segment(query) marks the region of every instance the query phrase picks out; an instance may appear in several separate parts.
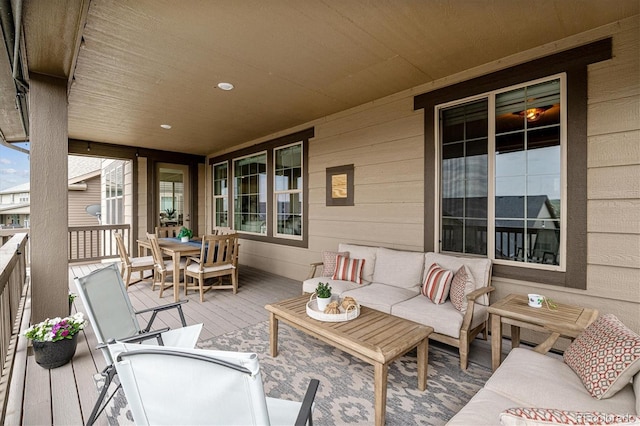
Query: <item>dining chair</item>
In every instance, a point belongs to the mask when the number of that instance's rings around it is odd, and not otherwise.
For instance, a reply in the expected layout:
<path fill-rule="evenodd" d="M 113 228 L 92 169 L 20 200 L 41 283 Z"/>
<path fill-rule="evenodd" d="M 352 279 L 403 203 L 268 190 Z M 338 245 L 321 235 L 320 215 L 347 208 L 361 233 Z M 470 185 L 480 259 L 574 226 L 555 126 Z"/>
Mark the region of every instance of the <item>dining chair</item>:
<path fill-rule="evenodd" d="M 155 287 L 156 282 L 159 282 L 160 287 L 159 296 L 162 299 L 164 290 L 180 284 L 180 271 L 184 269 L 186 265 L 186 260 L 180 258 L 179 270 L 174 272 L 174 265 L 172 259 L 165 260 L 162 254 L 158 238 L 155 234 L 149 234 L 148 232 L 147 237 L 151 246 L 152 257 L 154 258 L 155 271 L 153 279 L 153 287 Z M 172 276 L 172 284 L 167 286 L 166 282 L 167 276 Z M 179 287 L 176 287 L 175 291 L 179 291 Z"/>
<path fill-rule="evenodd" d="M 131 278 L 132 272 L 140 272 L 140 281 L 144 280 L 144 271 L 150 270 L 153 274 L 154 268 L 154 260 L 152 256 L 136 257 L 131 257 L 128 253 L 121 233 L 116 233 L 114 234 L 116 241 L 118 250 L 121 261 L 121 274 L 124 279 L 126 274 L 125 285 L 127 289 L 131 283 Z M 155 290 L 155 279 L 152 285 L 152 290 Z"/>
<path fill-rule="evenodd" d="M 155 230 L 155 235 L 159 238 L 173 238 L 177 237 L 179 233 L 182 226 L 162 226 L 160 227 L 156 227 Z"/>
<path fill-rule="evenodd" d="M 310 379 L 302 401 L 295 401 L 266 397 L 257 354 L 226 351 L 164 347 L 148 348 L 117 342 L 109 345 L 135 425 L 163 424 L 224 425 L 312 425 L 313 402 L 320 382 L 316 379 Z"/>
<path fill-rule="evenodd" d="M 212 235 L 229 235 L 237 233 L 233 228 L 227 227 L 216 226 L 212 228 Z M 239 266 L 238 262 L 240 245 L 239 242 L 235 251 L 234 262 L 236 281 L 238 281 L 239 286 Z"/>
<path fill-rule="evenodd" d="M 202 239 L 202 243 L 201 254 L 199 258 L 190 257 L 187 261 L 185 268 L 185 296 L 190 289 L 200 291 L 200 301 L 204 302 L 204 293 L 212 289 L 232 289 L 235 295 L 237 292 L 237 279 L 235 263 L 236 259 L 235 257 L 238 249 L 238 238 L 237 234 L 231 234 L 227 235 L 205 235 Z M 231 284 L 224 284 L 221 279 L 226 276 L 230 276 Z M 211 278 L 220 278 L 209 285 L 205 284 L 205 281 Z M 190 283 L 189 278 L 192 279 Z"/>
<path fill-rule="evenodd" d="M 90 416 L 88 424 L 92 424 L 104 407 L 101 407 L 115 373 L 113 366 L 113 360 L 106 344 L 112 339 L 128 342 L 139 342 L 149 345 L 158 345 L 167 344 L 173 347 L 180 347 L 193 348 L 198 340 L 202 328 L 202 324 L 187 326 L 181 304 L 188 301 L 177 302 L 138 311 L 134 310 L 116 263 L 103 268 L 96 270 L 83 277 L 73 277 L 77 290 L 98 343 L 106 362 L 107 366 L 102 372 L 106 382 Z M 152 329 L 153 324 L 159 313 L 176 309 L 181 324 L 180 328 L 170 329 L 166 327 L 159 329 Z M 137 315 L 152 313 L 146 326 L 143 329 L 138 321 Z M 173 316 L 170 321 L 175 321 Z"/>

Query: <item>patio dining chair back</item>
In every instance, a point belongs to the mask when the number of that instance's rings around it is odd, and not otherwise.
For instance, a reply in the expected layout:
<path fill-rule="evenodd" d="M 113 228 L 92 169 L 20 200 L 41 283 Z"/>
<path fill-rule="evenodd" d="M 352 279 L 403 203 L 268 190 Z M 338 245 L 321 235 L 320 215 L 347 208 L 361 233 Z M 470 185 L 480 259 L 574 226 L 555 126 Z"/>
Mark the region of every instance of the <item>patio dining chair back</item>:
<path fill-rule="evenodd" d="M 134 257 L 129 256 L 121 233 L 114 233 L 121 261 L 121 273 L 125 281 L 126 288 L 128 288 L 131 283 L 131 276 L 132 272 L 139 272 L 141 281 L 144 277 L 144 271 L 154 271 L 154 262 L 152 256 Z M 152 285 L 155 286 L 155 279 Z"/>
<path fill-rule="evenodd" d="M 143 348 L 117 342 L 109 345 L 121 383 L 132 413 L 134 422 L 138 425 L 161 424 L 220 425 L 270 425 L 297 425 L 312 424 L 313 401 L 319 383 L 317 379 L 310 380 L 303 402 L 271 398 L 265 396 L 258 358 L 255 353 L 248 353 L 163 347 Z"/>
<path fill-rule="evenodd" d="M 160 227 L 156 227 L 155 230 L 155 235 L 160 238 L 173 238 L 177 237 L 182 227 L 183 226 L 162 226 Z"/>
<path fill-rule="evenodd" d="M 237 293 L 238 286 L 237 281 L 236 266 L 238 246 L 238 234 L 217 235 L 205 235 L 202 239 L 201 255 L 198 259 L 192 258 L 188 259 L 185 268 L 185 295 L 189 289 L 197 289 L 200 293 L 200 301 L 204 302 L 204 292 L 213 289 L 232 289 L 234 294 Z M 222 284 L 222 278 L 226 276 L 230 277 L 231 284 Z M 205 284 L 205 281 L 211 278 L 219 278 L 210 284 Z"/>

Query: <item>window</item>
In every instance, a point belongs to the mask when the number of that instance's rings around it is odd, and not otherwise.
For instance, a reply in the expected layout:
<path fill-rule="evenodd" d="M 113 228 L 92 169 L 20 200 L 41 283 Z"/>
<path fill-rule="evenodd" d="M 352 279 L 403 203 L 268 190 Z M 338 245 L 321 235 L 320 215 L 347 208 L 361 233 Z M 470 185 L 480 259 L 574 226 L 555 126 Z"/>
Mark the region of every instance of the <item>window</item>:
<path fill-rule="evenodd" d="M 213 194 L 214 216 L 214 226 L 225 227 L 229 227 L 228 220 L 228 166 L 226 162 L 224 163 L 214 165 L 213 170 Z"/>
<path fill-rule="evenodd" d="M 557 269 L 563 256 L 559 248 L 565 246 L 560 214 L 565 201 L 563 195 L 562 151 L 565 125 L 563 119 L 564 75 L 552 79 L 483 95 L 472 101 L 439 108 L 441 152 L 440 172 L 441 184 L 441 199 L 440 236 L 441 250 L 482 255 L 507 263 L 516 262 Z"/>
<path fill-rule="evenodd" d="M 212 221 L 215 226 L 228 226 L 242 234 L 243 238 L 306 248 L 308 235 L 306 224 L 307 218 L 307 156 L 309 139 L 314 135 L 312 128 L 211 159 L 213 187 L 212 191 L 213 217 Z"/>
<path fill-rule="evenodd" d="M 275 163 L 274 182 L 274 190 L 276 210 L 276 234 L 280 236 L 301 236 L 302 221 L 302 145 L 298 143 L 291 146 L 280 148 L 274 150 Z"/>
<path fill-rule="evenodd" d="M 119 224 L 123 223 L 123 211 L 124 207 L 123 198 L 124 168 L 124 161 L 114 161 L 109 166 L 105 167 L 103 172 L 105 187 L 104 201 L 106 210 L 105 214 L 101 215 L 101 220 L 103 224 Z"/>
<path fill-rule="evenodd" d="M 259 154 L 234 161 L 234 229 L 240 231 L 261 234 L 266 234 L 266 206 L 267 194 L 266 185 L 267 181 L 266 176 L 266 154 Z"/>
<path fill-rule="evenodd" d="M 546 261 L 548 265 L 553 265 L 550 253 L 542 251 L 543 264 L 527 263 L 538 267 L 522 267 L 526 263 L 515 260 L 496 260 L 493 267 L 493 276 L 582 289 L 586 289 L 587 239 L 587 119 L 588 65 L 612 58 L 612 38 L 608 38 L 570 49 L 418 95 L 414 99 L 414 110 L 424 109 L 424 134 L 425 174 L 424 197 L 426 203 L 440 200 L 440 185 L 439 166 L 442 159 L 438 109 L 461 104 L 461 100 L 472 102 L 493 94 L 495 103 L 495 95 L 529 85 L 553 75 L 565 74 L 566 94 L 562 100 L 565 106 L 562 113 L 566 116 L 566 127 L 562 130 L 565 144 L 561 148 L 563 157 L 561 161 L 564 184 L 567 189 L 564 194 L 565 204 L 560 213 L 561 229 L 566 248 L 561 247 L 559 251 L 567 256 L 552 260 L 564 264 L 561 271 L 558 266 L 542 266 Z M 425 208 L 424 251 L 437 251 L 440 247 L 438 240 L 440 236 L 440 210 Z M 489 207 L 495 204 L 494 181 L 496 171 L 489 168 L 491 178 L 487 193 Z M 495 237 L 487 239 L 487 256 L 496 256 L 490 251 L 495 249 Z M 488 145 L 488 163 L 495 164 L 495 146 Z M 489 128 L 495 136 L 495 121 L 489 121 Z M 488 111 L 495 113 L 496 105 L 488 103 Z M 534 256 L 524 252 L 524 242 L 521 256 Z M 496 226 L 491 219 L 486 226 Z M 536 226 L 528 221 L 529 230 Z M 488 217 L 493 217 L 494 211 L 488 211 Z"/>

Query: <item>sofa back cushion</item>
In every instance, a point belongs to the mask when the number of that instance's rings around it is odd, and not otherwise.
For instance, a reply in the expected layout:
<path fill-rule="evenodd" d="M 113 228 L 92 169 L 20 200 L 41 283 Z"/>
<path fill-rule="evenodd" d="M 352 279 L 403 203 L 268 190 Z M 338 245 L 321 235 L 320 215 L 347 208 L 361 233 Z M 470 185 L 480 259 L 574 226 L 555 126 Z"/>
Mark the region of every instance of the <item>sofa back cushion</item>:
<path fill-rule="evenodd" d="M 359 259 L 363 259 L 365 260 L 362 272 L 362 281 L 364 285 L 372 282 L 376 260 L 376 254 L 377 248 L 375 247 L 357 245 L 340 243 L 338 249 L 341 252 L 349 252 L 350 258 Z"/>
<path fill-rule="evenodd" d="M 490 259 L 482 258 L 461 257 L 440 253 L 428 252 L 424 254 L 425 258 L 425 265 L 429 265 L 436 263 L 442 267 L 451 271 L 455 274 L 462 265 L 466 265 L 473 276 L 476 290 L 490 285 L 492 264 Z M 485 305 L 489 305 L 489 297 L 485 294 L 477 299 L 476 302 Z"/>
<path fill-rule="evenodd" d="M 373 276 L 373 282 L 380 283 L 402 288 L 413 288 L 420 285 L 424 266 L 424 256 L 422 252 L 416 252 L 396 250 L 381 247 L 377 248 L 374 273 Z"/>

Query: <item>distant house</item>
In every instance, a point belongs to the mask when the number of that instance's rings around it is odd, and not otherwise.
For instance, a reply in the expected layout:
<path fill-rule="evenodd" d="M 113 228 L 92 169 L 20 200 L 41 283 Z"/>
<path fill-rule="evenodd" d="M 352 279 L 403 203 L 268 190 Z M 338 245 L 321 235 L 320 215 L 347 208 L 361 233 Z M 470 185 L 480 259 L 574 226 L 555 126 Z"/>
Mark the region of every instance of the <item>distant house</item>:
<path fill-rule="evenodd" d="M 101 204 L 101 182 L 102 160 L 94 157 L 68 156 L 68 200 L 69 210 L 68 214 L 69 226 L 87 226 L 100 224 L 98 218 L 87 213 L 88 206 Z M 0 191 L 0 227 L 29 227 L 30 215 L 30 183 L 25 183 Z"/>

